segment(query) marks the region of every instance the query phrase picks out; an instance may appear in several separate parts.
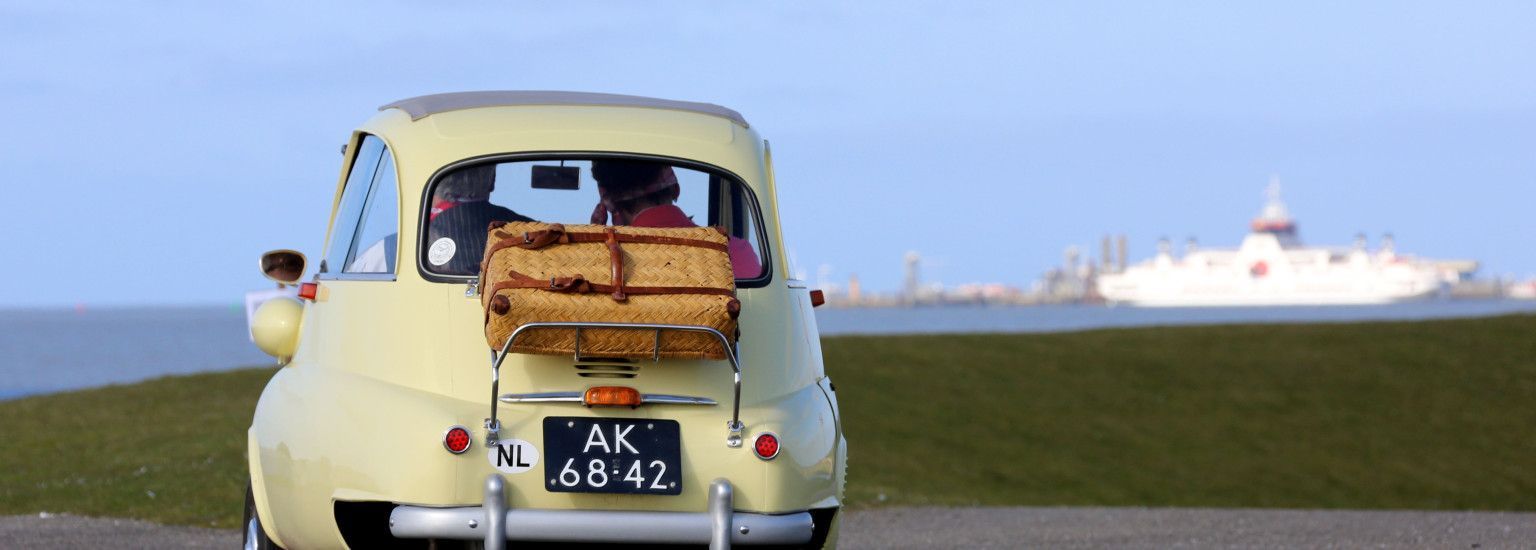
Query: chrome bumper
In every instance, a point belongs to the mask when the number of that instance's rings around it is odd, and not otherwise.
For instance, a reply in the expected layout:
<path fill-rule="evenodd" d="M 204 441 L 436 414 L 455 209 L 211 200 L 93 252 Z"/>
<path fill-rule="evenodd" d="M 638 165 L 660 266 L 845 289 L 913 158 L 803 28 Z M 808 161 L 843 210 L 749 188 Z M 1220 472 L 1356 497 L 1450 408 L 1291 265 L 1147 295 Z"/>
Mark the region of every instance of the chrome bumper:
<path fill-rule="evenodd" d="M 391 514 L 389 523 L 392 535 L 398 538 L 424 538 L 470 540 L 484 540 L 486 550 L 504 550 L 508 540 L 521 541 L 673 544 L 709 544 L 711 549 L 729 549 L 732 544 L 751 545 L 783 545 L 804 544 L 812 539 L 813 521 L 808 512 L 779 515 L 737 513 L 732 510 L 732 485 L 721 478 L 710 485 L 708 512 L 575 511 L 557 510 L 510 510 L 506 503 L 504 482 L 500 475 L 492 474 L 487 478 L 484 506 L 437 508 L 413 506 L 397 506 Z"/>

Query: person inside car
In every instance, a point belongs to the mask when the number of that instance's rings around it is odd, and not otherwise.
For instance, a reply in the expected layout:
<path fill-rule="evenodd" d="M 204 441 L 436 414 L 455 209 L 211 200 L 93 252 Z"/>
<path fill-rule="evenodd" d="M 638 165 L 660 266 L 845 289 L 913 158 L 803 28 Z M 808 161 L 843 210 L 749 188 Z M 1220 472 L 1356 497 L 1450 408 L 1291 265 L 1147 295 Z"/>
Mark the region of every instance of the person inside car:
<path fill-rule="evenodd" d="M 597 181 L 600 200 L 592 215 L 591 222 L 595 224 L 606 224 L 611 215 L 613 224 L 640 227 L 698 227 L 691 217 L 674 204 L 680 195 L 678 180 L 672 167 L 664 164 L 642 161 L 616 159 L 593 161 L 592 176 Z M 756 278 L 761 272 L 761 265 L 751 244 L 743 239 L 732 236 L 729 240 L 728 249 L 735 277 L 739 279 Z"/>
<path fill-rule="evenodd" d="M 472 274 L 478 271 L 486 240 L 487 227 L 493 222 L 535 221 L 508 208 L 490 203 L 490 196 L 495 187 L 496 167 L 493 163 L 458 169 L 441 180 L 434 190 L 426 242 L 428 263 L 438 272 L 457 274 Z"/>

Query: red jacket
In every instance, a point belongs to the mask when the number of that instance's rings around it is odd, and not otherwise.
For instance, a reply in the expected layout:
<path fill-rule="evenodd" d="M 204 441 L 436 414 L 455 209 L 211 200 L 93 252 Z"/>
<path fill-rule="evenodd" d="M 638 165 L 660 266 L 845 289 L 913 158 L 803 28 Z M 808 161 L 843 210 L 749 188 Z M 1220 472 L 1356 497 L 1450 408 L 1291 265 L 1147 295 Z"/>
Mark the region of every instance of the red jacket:
<path fill-rule="evenodd" d="M 637 227 L 671 228 L 688 227 L 699 227 L 676 205 L 662 205 L 649 208 L 641 212 L 632 219 L 630 225 Z M 735 237 L 729 237 L 728 248 L 734 275 L 738 279 L 749 279 L 758 277 L 761 273 L 761 265 L 751 244 L 745 240 Z"/>

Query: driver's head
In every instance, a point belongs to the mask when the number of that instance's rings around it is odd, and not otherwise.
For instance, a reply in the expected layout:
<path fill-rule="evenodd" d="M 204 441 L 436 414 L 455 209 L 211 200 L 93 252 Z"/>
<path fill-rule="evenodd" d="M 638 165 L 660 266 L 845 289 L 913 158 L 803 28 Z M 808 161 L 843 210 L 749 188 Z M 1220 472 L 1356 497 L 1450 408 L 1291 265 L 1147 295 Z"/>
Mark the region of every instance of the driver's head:
<path fill-rule="evenodd" d="M 621 159 L 593 161 L 592 174 L 598 185 L 600 202 L 593 216 L 593 223 L 604 223 L 607 214 L 612 214 L 616 224 L 626 224 L 633 215 L 647 208 L 676 201 L 680 193 L 677 176 L 670 165 L 655 162 Z"/>
<path fill-rule="evenodd" d="M 450 202 L 466 202 L 487 201 L 495 187 L 495 164 L 486 164 L 461 168 L 446 176 L 439 183 L 434 193 L 435 201 Z"/>

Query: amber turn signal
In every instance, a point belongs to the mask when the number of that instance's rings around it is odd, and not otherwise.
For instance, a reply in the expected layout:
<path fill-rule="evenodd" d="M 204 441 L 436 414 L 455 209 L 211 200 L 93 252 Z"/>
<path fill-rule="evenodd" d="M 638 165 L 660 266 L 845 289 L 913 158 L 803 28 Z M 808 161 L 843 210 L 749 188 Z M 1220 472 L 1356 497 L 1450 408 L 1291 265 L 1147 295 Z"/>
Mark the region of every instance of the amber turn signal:
<path fill-rule="evenodd" d="M 598 386 L 587 389 L 584 395 L 583 401 L 586 406 L 621 406 L 636 407 L 641 404 L 641 396 L 639 392 L 632 388 L 620 386 Z"/>

